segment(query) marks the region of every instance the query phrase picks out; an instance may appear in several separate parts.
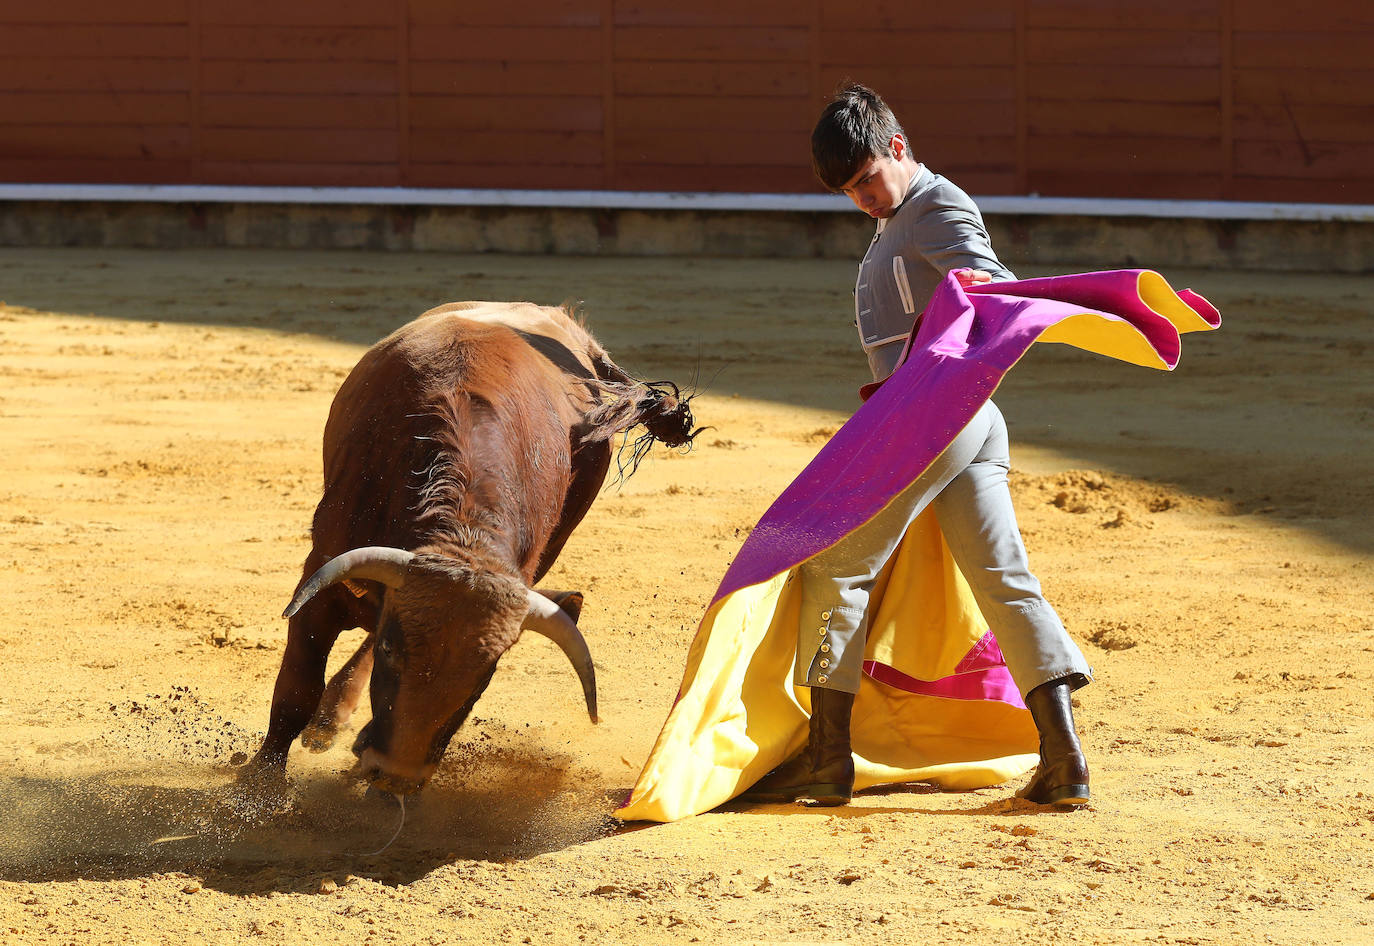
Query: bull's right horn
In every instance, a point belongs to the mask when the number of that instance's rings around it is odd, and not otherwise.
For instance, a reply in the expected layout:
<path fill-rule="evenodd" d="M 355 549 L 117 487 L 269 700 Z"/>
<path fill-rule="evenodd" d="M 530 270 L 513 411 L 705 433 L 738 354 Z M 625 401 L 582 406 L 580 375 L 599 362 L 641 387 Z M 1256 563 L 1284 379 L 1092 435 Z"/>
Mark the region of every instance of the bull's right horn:
<path fill-rule="evenodd" d="M 546 636 L 559 646 L 571 662 L 581 683 L 589 716 L 593 723 L 599 722 L 596 691 L 595 672 L 589 650 L 583 637 L 575 622 L 556 604 L 548 598 L 532 589 L 527 589 L 529 610 L 522 627 Z"/>
<path fill-rule="evenodd" d="M 354 578 L 375 580 L 391 588 L 398 588 L 405 582 L 406 568 L 414 557 L 414 552 L 392 547 L 370 546 L 351 550 L 333 558 L 320 567 L 298 590 L 282 616 L 288 618 L 294 616 L 316 593 L 344 579 Z"/>

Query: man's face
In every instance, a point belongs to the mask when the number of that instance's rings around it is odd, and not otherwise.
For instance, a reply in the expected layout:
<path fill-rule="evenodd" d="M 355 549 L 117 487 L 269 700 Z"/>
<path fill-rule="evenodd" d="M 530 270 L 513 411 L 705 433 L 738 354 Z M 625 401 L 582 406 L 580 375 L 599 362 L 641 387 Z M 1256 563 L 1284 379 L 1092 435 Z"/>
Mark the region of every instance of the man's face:
<path fill-rule="evenodd" d="M 886 218 L 892 215 L 903 198 L 915 167 L 914 162 L 901 160 L 906 153 L 905 143 L 899 134 L 891 139 L 892 156 L 875 157 L 868 160 L 842 188 L 841 192 L 850 198 L 858 208 L 873 218 Z"/>

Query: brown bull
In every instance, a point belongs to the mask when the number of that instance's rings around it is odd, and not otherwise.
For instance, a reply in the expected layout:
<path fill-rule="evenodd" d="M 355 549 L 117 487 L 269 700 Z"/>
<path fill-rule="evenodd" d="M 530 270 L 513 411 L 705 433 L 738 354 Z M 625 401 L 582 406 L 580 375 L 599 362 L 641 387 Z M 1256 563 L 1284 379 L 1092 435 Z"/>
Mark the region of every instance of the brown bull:
<path fill-rule="evenodd" d="M 282 774 L 294 738 L 317 750 L 327 747 L 353 710 L 369 677 L 373 716 L 354 742 L 358 773 L 386 792 L 407 793 L 422 787 L 523 626 L 551 637 L 568 655 L 581 680 L 589 714 L 596 721 L 595 679 L 590 655 L 575 623 L 582 601 L 580 593 L 540 593 L 531 589 L 555 559 L 606 479 L 615 435 L 642 423 L 649 435 L 673 446 L 691 443 L 691 412 L 672 384 L 636 382 L 617 367 L 587 331 L 564 310 L 521 303 L 468 303 L 441 305 L 393 333 L 365 353 L 334 398 L 324 434 L 324 491 L 313 518 L 313 545 L 291 606 L 286 652 L 275 685 L 268 733 L 248 772 L 256 776 Z M 325 688 L 326 660 L 339 633 L 353 627 L 369 628 L 368 639 Z"/>

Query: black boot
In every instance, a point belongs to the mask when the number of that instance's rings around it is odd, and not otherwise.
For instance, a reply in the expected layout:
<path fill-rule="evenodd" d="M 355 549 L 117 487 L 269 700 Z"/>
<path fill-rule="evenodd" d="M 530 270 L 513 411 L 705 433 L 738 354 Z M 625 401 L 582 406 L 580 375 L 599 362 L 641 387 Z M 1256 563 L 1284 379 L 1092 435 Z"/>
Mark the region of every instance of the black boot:
<path fill-rule="evenodd" d="M 1049 805 L 1083 805 L 1089 802 L 1089 772 L 1074 726 L 1071 702 L 1072 688 L 1066 678 L 1040 685 L 1027 694 L 1025 701 L 1040 735 L 1040 761 L 1029 783 L 1017 795 L 1038 804 Z"/>
<path fill-rule="evenodd" d="M 850 719 L 855 695 L 839 690 L 811 687 L 812 712 L 809 723 L 808 742 L 800 754 L 769 773 L 740 797 L 744 800 L 758 802 L 787 802 L 805 798 L 826 807 L 847 804 L 853 796 L 854 767 L 850 744 Z"/>

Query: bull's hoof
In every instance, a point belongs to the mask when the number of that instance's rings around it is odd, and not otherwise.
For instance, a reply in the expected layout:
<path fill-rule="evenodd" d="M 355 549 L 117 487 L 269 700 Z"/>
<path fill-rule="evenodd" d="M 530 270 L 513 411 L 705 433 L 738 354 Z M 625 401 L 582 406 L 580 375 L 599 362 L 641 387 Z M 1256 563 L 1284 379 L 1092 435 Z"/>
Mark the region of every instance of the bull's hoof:
<path fill-rule="evenodd" d="M 338 734 L 338 727 L 319 725 L 311 723 L 303 732 L 300 737 L 300 742 L 302 746 L 312 753 L 321 753 L 331 748 Z"/>

